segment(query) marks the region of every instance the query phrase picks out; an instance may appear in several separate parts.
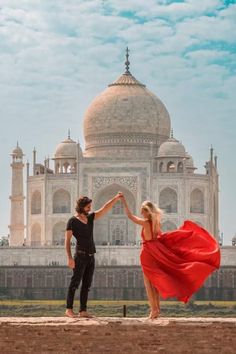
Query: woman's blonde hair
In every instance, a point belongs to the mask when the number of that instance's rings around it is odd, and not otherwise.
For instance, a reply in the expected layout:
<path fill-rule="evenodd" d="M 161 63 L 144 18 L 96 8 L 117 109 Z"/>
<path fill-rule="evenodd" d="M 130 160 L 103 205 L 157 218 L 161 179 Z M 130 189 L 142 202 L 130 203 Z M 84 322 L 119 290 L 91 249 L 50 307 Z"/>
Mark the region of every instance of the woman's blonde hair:
<path fill-rule="evenodd" d="M 152 229 L 154 234 L 155 234 L 159 231 L 160 227 L 160 220 L 163 213 L 163 211 L 150 201 L 144 201 L 141 206 L 142 210 L 144 210 L 148 212 L 148 218 L 152 223 Z"/>

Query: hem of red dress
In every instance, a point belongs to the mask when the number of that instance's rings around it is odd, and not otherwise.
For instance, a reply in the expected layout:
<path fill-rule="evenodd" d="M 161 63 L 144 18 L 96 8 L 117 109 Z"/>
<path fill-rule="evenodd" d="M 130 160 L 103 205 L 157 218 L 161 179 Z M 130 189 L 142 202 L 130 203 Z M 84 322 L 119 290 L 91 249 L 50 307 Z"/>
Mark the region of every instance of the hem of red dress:
<path fill-rule="evenodd" d="M 200 284 L 193 289 L 192 289 L 190 293 L 182 296 L 178 296 L 176 293 L 168 294 L 161 292 L 157 286 L 156 288 L 160 294 L 163 299 L 166 300 L 168 298 L 175 298 L 179 301 L 184 302 L 182 303 L 187 303 L 194 294 L 195 293 L 202 287 L 205 281 L 208 277 L 211 274 L 207 274 L 203 280 L 202 280 Z M 218 269 L 220 268 L 216 268 L 210 273 L 212 273 Z"/>

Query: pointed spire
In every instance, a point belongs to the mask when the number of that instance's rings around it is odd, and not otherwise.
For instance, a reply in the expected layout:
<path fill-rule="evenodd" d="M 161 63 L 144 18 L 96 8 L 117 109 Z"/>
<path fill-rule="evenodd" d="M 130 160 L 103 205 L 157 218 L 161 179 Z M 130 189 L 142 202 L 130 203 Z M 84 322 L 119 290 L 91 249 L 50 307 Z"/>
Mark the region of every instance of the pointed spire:
<path fill-rule="evenodd" d="M 68 129 L 68 139 L 70 139 L 70 129 Z"/>
<path fill-rule="evenodd" d="M 146 86 L 140 82 L 130 73 L 129 68 L 130 63 L 129 58 L 129 49 L 127 46 L 126 51 L 126 56 L 125 67 L 125 71 L 123 74 L 110 84 L 109 83 L 108 87 L 122 85 L 132 85 L 144 87 Z"/>
<path fill-rule="evenodd" d="M 210 153 L 210 159 L 212 163 L 213 161 L 213 147 L 211 144 Z"/>
<path fill-rule="evenodd" d="M 33 155 L 33 175 L 35 175 L 36 161 L 36 149 L 34 146 Z"/>
<path fill-rule="evenodd" d="M 125 63 L 126 69 L 125 74 L 130 74 L 129 67 L 130 64 L 129 59 L 129 49 L 127 46 L 126 51 L 126 59 Z"/>
<path fill-rule="evenodd" d="M 27 179 L 29 176 L 29 169 L 30 163 L 29 165 L 29 161 L 28 159 L 26 164 L 27 170 Z"/>
<path fill-rule="evenodd" d="M 216 170 L 217 168 L 217 155 L 214 156 L 214 162 Z"/>

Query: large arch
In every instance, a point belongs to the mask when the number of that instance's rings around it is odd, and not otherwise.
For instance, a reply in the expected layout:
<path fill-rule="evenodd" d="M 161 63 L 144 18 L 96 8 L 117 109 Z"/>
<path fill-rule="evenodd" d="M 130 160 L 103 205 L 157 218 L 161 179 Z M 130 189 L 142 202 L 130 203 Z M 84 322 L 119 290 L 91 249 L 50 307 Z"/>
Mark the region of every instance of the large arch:
<path fill-rule="evenodd" d="M 161 229 L 163 232 L 175 230 L 177 229 L 177 226 L 171 221 L 168 220 L 164 222 L 161 225 Z"/>
<path fill-rule="evenodd" d="M 52 245 L 64 245 L 65 241 L 65 237 L 66 223 L 64 222 L 59 222 L 54 225 L 52 233 Z"/>
<path fill-rule="evenodd" d="M 37 191 L 33 192 L 33 193 L 31 197 L 31 214 L 41 214 L 41 195 L 40 191 Z"/>
<path fill-rule="evenodd" d="M 125 214 L 123 206 L 119 200 L 108 213 L 102 218 L 97 220 L 95 224 L 95 228 L 94 232 L 96 243 L 99 245 L 111 244 L 113 245 L 135 243 L 135 225 L 128 220 Z M 123 192 L 125 195 L 129 206 L 134 213 L 135 209 L 135 200 L 133 194 L 127 189 L 123 186 L 114 183 L 105 187 L 96 194 L 94 198 L 94 209 L 97 210 L 103 206 L 107 201 L 114 197 L 115 194 L 119 191 Z"/>
<path fill-rule="evenodd" d="M 202 191 L 198 188 L 196 188 L 191 192 L 190 199 L 190 212 L 193 213 L 204 213 L 204 195 Z"/>
<path fill-rule="evenodd" d="M 177 194 L 175 190 L 171 188 L 167 187 L 160 192 L 159 199 L 159 207 L 165 211 L 163 212 L 170 213 L 177 213 L 178 208 L 177 205 Z"/>
<path fill-rule="evenodd" d="M 53 198 L 53 213 L 70 213 L 71 211 L 71 196 L 69 192 L 61 188 L 54 193 Z"/>
<path fill-rule="evenodd" d="M 31 246 L 40 246 L 41 244 L 41 227 L 39 223 L 36 223 L 32 225 L 31 230 Z"/>

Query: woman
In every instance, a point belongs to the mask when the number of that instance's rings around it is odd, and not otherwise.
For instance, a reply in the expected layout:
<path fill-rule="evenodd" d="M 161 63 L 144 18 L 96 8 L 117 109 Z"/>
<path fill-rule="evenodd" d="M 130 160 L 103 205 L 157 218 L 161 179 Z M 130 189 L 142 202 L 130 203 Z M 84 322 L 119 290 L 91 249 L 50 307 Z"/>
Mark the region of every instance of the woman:
<path fill-rule="evenodd" d="M 128 207 L 126 200 L 123 196 L 122 199 L 128 217 L 135 223 L 142 226 L 141 236 L 143 241 L 140 259 L 144 277 L 144 281 L 151 310 L 149 318 L 153 319 L 158 317 L 160 312 L 159 293 L 164 299 L 168 297 L 177 297 L 179 301 L 187 302 L 194 292 L 198 290 L 209 275 L 220 266 L 220 252 L 218 244 L 214 237 L 210 235 L 207 231 L 191 221 L 185 221 L 183 225 L 178 229 L 173 231 L 162 233 L 160 228 L 161 210 L 155 206 L 152 202 L 148 201 L 143 202 L 141 208 L 142 219 L 132 214 Z"/>

